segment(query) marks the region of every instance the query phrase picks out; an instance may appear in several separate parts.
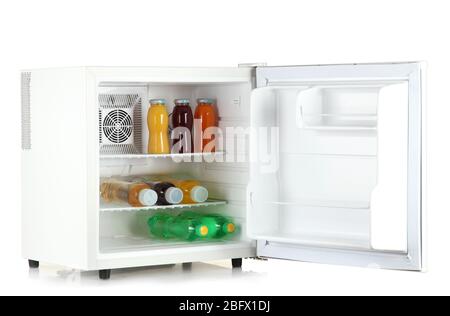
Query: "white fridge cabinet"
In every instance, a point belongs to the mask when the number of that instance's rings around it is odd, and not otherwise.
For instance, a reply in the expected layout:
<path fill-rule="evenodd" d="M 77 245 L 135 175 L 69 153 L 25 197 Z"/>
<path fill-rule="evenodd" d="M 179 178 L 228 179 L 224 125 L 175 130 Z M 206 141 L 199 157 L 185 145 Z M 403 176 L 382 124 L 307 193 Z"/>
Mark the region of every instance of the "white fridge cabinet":
<path fill-rule="evenodd" d="M 424 269 L 424 64 L 415 62 L 397 63 L 291 66 L 274 67 L 246 65 L 234 68 L 89 67 L 33 70 L 22 72 L 22 241 L 23 257 L 29 260 L 30 267 L 38 267 L 41 261 L 83 270 L 100 270 L 100 278 L 109 278 L 110 269 L 224 259 L 233 259 L 233 266 L 239 267 L 243 258 L 269 258 L 419 271 Z M 117 204 L 106 204 L 98 197 L 101 177 L 163 173 L 182 173 L 199 179 L 208 186 L 212 200 L 195 208 L 234 216 L 242 229 L 234 240 L 206 243 L 190 243 L 159 241 L 148 236 L 145 220 L 159 208 L 152 207 L 138 209 Z M 220 127 L 226 131 L 223 151 L 214 154 L 172 155 L 155 156 L 146 154 L 148 135 L 146 120 L 149 98 L 166 98 L 170 101 L 178 97 L 209 97 L 217 99 Z M 111 137 L 105 128 L 106 115 L 120 108 L 130 117 L 129 126 L 116 126 L 119 131 Z M 166 212 L 182 212 L 186 206 L 165 207 Z M 235 127 L 244 134 L 231 135 L 227 128 Z M 228 141 L 235 138 L 242 146 L 236 146 Z"/>

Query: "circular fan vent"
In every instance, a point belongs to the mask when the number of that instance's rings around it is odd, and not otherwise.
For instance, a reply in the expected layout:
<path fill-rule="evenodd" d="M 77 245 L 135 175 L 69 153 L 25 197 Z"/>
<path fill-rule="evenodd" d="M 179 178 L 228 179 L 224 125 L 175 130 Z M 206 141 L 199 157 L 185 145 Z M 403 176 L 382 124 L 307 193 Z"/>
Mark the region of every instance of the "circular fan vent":
<path fill-rule="evenodd" d="M 114 110 L 108 113 L 103 122 L 103 130 L 105 135 L 111 143 L 116 143 L 120 144 L 128 140 L 132 133 L 133 129 L 133 124 L 131 116 L 126 112 L 122 110 L 118 109 L 119 110 Z"/>

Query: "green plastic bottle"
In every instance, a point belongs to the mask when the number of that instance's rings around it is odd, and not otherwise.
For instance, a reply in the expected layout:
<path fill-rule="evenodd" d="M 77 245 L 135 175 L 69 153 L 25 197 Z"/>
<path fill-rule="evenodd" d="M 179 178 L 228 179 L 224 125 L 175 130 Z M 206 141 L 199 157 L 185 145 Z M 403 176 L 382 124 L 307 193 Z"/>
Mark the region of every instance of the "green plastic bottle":
<path fill-rule="evenodd" d="M 160 238 L 167 239 L 174 238 L 182 240 L 191 241 L 198 239 L 205 238 L 208 236 L 208 227 L 195 218 L 186 218 L 178 216 L 172 216 L 164 213 L 156 214 L 149 219 L 148 223 L 151 233 L 155 236 Z"/>
<path fill-rule="evenodd" d="M 215 214 L 201 214 L 196 212 L 188 211 L 178 215 L 181 217 L 187 218 L 198 219 L 201 224 L 205 225 L 208 229 L 208 233 L 206 237 L 212 239 L 218 239 L 226 237 L 224 236 L 229 236 L 235 233 L 236 229 L 236 225 L 234 224 L 232 220 L 224 216 Z"/>
<path fill-rule="evenodd" d="M 148 219 L 148 224 L 151 234 L 155 236 L 160 238 L 167 239 L 171 238 L 168 227 L 168 222 L 174 218 L 170 215 L 166 213 L 158 213 Z"/>

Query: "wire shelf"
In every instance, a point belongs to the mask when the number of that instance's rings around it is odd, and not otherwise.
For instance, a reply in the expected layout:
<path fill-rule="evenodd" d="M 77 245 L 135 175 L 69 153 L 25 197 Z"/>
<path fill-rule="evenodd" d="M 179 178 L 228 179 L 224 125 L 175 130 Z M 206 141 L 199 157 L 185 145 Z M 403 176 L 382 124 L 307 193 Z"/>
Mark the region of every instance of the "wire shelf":
<path fill-rule="evenodd" d="M 224 154 L 224 152 L 214 152 L 212 153 L 196 153 L 174 154 L 101 154 L 99 158 L 103 160 L 112 159 L 155 159 L 160 158 L 162 159 L 166 158 L 179 159 L 181 160 L 185 158 L 206 157 L 211 157 L 220 156 Z"/>
<path fill-rule="evenodd" d="M 179 210 L 195 208 L 215 206 L 226 205 L 227 203 L 226 201 L 216 200 L 209 200 L 203 203 L 189 204 L 184 204 L 161 206 L 156 206 L 132 207 L 127 204 L 109 203 L 101 202 L 100 209 L 101 212 L 125 212 L 148 211 L 171 210 Z"/>

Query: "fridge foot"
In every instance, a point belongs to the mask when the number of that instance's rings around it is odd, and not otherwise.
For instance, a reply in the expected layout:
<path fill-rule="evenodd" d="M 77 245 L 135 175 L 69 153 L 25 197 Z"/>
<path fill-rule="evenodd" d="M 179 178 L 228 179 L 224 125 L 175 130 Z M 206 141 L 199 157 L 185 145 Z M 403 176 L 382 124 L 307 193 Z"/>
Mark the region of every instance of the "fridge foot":
<path fill-rule="evenodd" d="M 185 270 L 191 270 L 192 268 L 192 262 L 184 262 L 186 263 L 182 263 L 182 269 Z"/>
<path fill-rule="evenodd" d="M 234 258 L 236 259 L 232 259 L 232 267 L 235 268 L 241 268 L 242 266 L 242 258 Z"/>
<path fill-rule="evenodd" d="M 40 268 L 39 267 L 39 261 L 29 260 L 28 259 L 29 264 L 29 268 L 34 269 Z"/>
<path fill-rule="evenodd" d="M 111 270 L 109 269 L 107 270 L 100 270 L 99 273 L 99 278 L 102 280 L 109 280 L 111 275 Z"/>

